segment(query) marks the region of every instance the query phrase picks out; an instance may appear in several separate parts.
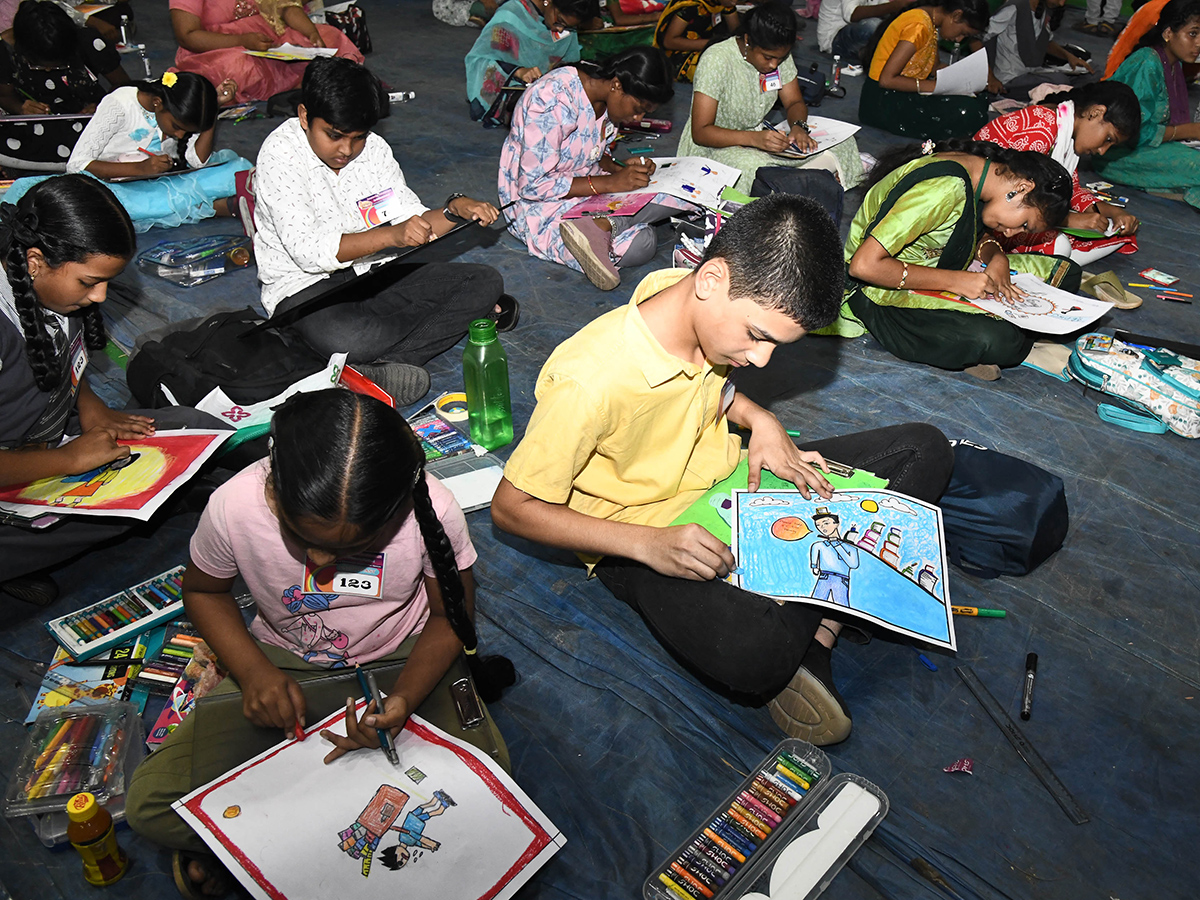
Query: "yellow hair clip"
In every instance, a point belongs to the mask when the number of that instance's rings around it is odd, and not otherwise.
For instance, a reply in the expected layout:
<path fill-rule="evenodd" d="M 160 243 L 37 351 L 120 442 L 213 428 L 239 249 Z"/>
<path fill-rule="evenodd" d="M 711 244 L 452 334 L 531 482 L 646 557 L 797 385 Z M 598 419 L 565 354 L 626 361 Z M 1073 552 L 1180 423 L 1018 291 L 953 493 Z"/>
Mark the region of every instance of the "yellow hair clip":
<path fill-rule="evenodd" d="M 178 78 L 177 74 L 172 72 L 165 72 L 161 78 L 161 82 L 165 87 L 170 88 L 174 87 L 176 85 Z"/>

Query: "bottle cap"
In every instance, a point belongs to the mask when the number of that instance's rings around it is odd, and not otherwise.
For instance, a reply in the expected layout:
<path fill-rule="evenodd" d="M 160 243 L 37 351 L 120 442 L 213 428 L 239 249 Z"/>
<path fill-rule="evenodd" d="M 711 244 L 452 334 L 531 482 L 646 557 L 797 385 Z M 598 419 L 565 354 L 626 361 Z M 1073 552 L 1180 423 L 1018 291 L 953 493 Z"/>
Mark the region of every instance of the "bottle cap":
<path fill-rule="evenodd" d="M 75 795 L 68 804 L 67 811 L 69 819 L 74 822 L 81 822 L 89 820 L 95 812 L 96 802 L 94 795 L 88 792 L 82 792 Z"/>
<path fill-rule="evenodd" d="M 477 344 L 488 344 L 497 341 L 495 320 L 485 318 L 474 320 L 469 327 L 469 342 Z"/>

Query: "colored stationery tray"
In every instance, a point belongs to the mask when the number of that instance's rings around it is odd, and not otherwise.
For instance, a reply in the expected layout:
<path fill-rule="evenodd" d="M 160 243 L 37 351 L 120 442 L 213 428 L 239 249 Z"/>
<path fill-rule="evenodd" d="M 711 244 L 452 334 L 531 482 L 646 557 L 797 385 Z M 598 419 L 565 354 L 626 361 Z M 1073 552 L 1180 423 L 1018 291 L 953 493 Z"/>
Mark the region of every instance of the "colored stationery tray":
<path fill-rule="evenodd" d="M 860 776 L 844 773 L 833 776 L 827 755 L 805 741 L 789 738 L 781 742 L 665 861 L 650 874 L 643 886 L 643 900 L 737 900 L 741 897 L 777 900 L 811 900 L 820 894 L 886 815 L 890 801 L 881 789 Z"/>
<path fill-rule="evenodd" d="M 5 798 L 5 816 L 12 818 L 65 810 L 70 799 L 78 792 L 90 791 L 101 805 L 125 792 L 126 760 L 133 747 L 142 748 L 141 720 L 134 703 L 114 702 L 95 706 L 47 709 L 38 716 L 31 728 Z"/>
<path fill-rule="evenodd" d="M 182 576 L 186 566 L 180 565 L 146 581 L 68 615 L 47 622 L 46 627 L 58 643 L 80 662 L 127 641 L 161 623 L 174 619 L 182 613 Z"/>

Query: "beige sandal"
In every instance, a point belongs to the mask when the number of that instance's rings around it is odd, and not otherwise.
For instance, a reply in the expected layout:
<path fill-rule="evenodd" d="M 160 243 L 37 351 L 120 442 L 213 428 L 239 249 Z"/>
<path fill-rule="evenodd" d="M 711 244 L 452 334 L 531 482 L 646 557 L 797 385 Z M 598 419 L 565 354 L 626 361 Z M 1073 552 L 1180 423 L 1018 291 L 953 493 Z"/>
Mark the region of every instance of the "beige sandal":
<path fill-rule="evenodd" d="M 1081 289 L 1087 293 L 1105 302 L 1110 302 L 1117 308 L 1127 310 L 1140 307 L 1143 302 L 1142 298 L 1126 290 L 1118 276 L 1111 270 L 1100 274 L 1084 273 L 1081 282 Z"/>

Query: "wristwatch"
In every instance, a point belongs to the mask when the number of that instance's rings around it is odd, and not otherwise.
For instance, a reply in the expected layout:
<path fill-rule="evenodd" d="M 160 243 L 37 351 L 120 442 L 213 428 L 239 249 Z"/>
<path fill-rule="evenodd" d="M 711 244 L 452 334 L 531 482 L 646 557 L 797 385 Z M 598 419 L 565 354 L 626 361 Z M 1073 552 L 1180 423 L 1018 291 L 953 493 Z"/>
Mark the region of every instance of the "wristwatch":
<path fill-rule="evenodd" d="M 796 121 L 790 123 L 792 127 L 799 127 L 807 134 L 811 134 L 811 129 L 807 121 Z"/>
<path fill-rule="evenodd" d="M 467 197 L 464 193 L 454 192 L 446 200 L 444 205 L 443 212 L 444 216 L 452 221 L 463 222 L 468 220 L 453 213 L 450 208 L 453 201 Z"/>

